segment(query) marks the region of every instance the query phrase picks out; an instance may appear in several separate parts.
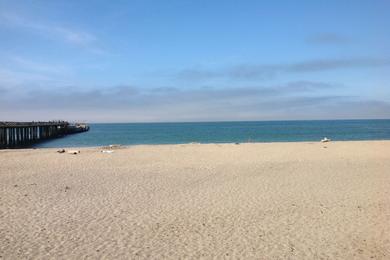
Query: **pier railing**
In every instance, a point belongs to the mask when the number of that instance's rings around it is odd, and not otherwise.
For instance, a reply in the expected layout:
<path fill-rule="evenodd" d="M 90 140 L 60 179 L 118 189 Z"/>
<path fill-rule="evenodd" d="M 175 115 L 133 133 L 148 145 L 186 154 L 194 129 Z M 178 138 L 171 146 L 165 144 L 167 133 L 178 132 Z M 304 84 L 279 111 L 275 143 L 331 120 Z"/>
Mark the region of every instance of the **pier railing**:
<path fill-rule="evenodd" d="M 77 133 L 87 131 L 89 130 L 89 126 L 85 124 L 76 124 L 72 125 L 65 121 L 49 121 L 47 122 L 0 122 L 0 148 L 10 148 L 27 147 L 32 144 L 45 140 L 60 137 L 69 134 Z"/>

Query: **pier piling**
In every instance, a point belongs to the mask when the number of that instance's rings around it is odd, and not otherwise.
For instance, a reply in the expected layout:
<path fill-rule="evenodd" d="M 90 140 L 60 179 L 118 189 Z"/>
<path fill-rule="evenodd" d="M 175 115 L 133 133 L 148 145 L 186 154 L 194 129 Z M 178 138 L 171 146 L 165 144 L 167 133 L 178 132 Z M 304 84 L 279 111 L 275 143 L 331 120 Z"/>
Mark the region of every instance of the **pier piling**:
<path fill-rule="evenodd" d="M 48 122 L 0 122 L 0 149 L 9 148 L 14 148 L 27 147 L 35 143 L 48 139 L 57 138 L 66 135 L 76 133 L 84 132 L 89 130 L 89 126 L 85 124 L 71 124 L 65 121 L 50 121 Z"/>

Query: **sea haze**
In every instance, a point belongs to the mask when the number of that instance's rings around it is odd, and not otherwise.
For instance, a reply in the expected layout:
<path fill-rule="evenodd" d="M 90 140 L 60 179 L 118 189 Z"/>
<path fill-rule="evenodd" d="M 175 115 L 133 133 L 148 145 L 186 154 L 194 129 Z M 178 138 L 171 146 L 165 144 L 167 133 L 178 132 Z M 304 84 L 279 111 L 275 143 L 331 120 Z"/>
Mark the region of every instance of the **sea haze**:
<path fill-rule="evenodd" d="M 91 127 L 89 132 L 67 136 L 62 138 L 50 140 L 42 143 L 36 144 L 35 147 L 76 147 L 99 146 L 114 144 L 130 145 L 149 144 L 178 144 L 195 142 L 200 143 L 225 143 L 248 142 L 287 142 L 318 141 L 324 137 L 337 141 L 362 140 L 390 140 L 390 120 L 322 120 L 320 121 L 267 121 L 245 122 L 209 122 L 187 123 L 127 123 L 105 124 L 90 124 Z"/>

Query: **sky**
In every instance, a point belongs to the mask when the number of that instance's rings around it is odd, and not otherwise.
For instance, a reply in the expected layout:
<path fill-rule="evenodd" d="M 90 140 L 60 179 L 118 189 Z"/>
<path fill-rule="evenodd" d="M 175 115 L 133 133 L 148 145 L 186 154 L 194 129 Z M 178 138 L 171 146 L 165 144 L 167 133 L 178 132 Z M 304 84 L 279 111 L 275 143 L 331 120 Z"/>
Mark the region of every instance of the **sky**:
<path fill-rule="evenodd" d="M 359 119 L 390 118 L 390 1 L 386 0 L 268 1 L 212 1 L 208 0 L 126 1 L 78 1 L 0 0 L 0 121 L 60 120 L 94 122 L 164 122 L 338 119 Z"/>

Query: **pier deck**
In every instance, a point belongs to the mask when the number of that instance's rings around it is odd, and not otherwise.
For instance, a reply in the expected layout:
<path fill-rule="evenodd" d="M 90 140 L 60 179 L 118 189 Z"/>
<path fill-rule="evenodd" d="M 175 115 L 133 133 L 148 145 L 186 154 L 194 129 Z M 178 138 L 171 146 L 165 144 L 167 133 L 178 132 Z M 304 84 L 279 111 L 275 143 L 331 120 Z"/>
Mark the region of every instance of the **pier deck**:
<path fill-rule="evenodd" d="M 33 144 L 44 140 L 61 137 L 65 135 L 82 132 L 89 131 L 89 126 L 85 124 L 75 124 L 73 125 L 66 121 L 49 121 L 47 122 L 0 122 L 0 149 L 8 148 L 12 148 L 27 147 Z"/>

